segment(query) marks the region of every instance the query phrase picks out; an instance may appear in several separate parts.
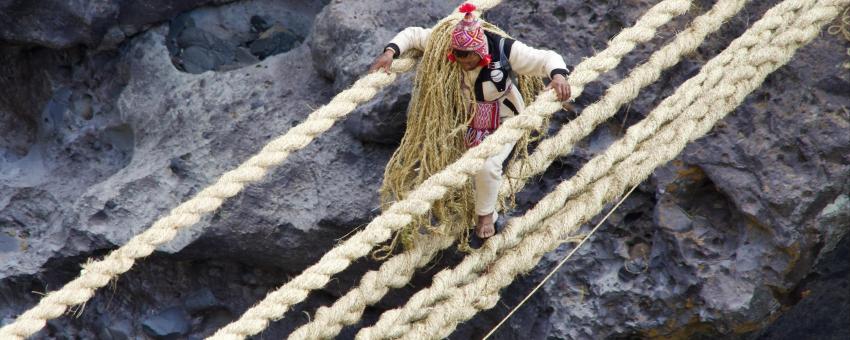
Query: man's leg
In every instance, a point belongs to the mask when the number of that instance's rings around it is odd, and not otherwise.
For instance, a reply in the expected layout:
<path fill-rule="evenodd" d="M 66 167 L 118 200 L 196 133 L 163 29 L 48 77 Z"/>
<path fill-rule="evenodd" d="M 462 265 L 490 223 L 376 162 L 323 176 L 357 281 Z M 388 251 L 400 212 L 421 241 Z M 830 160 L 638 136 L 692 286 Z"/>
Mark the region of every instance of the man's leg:
<path fill-rule="evenodd" d="M 497 218 L 496 208 L 498 196 L 498 192 L 501 185 L 502 177 L 502 166 L 504 161 L 510 154 L 515 145 L 511 144 L 506 146 L 497 154 L 487 159 L 484 164 L 484 167 L 476 173 L 474 177 L 475 193 L 475 211 L 478 217 L 475 231 L 478 236 L 482 238 L 487 238 L 495 234 L 494 222 Z"/>

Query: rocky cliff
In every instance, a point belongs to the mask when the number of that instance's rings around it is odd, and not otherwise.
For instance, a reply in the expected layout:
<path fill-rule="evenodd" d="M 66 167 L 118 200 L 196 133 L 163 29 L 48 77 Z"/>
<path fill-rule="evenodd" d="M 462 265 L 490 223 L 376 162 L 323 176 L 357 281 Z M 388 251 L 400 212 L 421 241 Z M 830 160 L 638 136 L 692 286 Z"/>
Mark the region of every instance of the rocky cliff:
<path fill-rule="evenodd" d="M 58 288 L 75 276 L 86 259 L 106 254 L 301 120 L 362 74 L 381 47 L 398 31 L 409 25 L 428 26 L 454 9 L 457 3 L 400 1 L 315 2 L 258 0 L 230 1 L 42 1 L 0 0 L 0 84 L 6 93 L 0 98 L 0 325 L 37 303 L 40 293 Z M 850 72 L 842 67 L 849 42 L 824 33 L 776 72 L 735 111 L 639 187 L 585 247 L 497 333 L 497 339 L 553 339 L 626 338 L 847 339 L 850 335 L 850 268 L 848 262 L 850 212 Z M 247 308 L 316 260 L 340 239 L 377 215 L 381 173 L 403 130 L 412 77 L 407 75 L 287 161 L 263 180 L 252 185 L 96 295 L 90 302 L 49 323 L 37 339 L 139 339 L 202 338 L 240 315 Z M 527 44 L 560 52 L 570 67 L 605 47 L 605 42 L 647 10 L 654 1 L 525 1 L 508 1 L 484 16 Z M 619 137 L 773 5 L 776 1 L 752 1 L 737 17 L 611 119 L 520 193 L 518 215 Z M 570 248 L 566 244 L 503 292 L 503 303 L 461 325 L 452 338 L 480 338 L 528 292 Z M 593 83 L 575 103 L 576 111 L 598 100 L 607 89 L 714 3 L 696 0 L 691 12 L 662 29 L 656 38 L 627 56 L 621 66 Z M 363 259 L 257 338 L 280 338 L 308 320 L 308 313 L 344 294 L 375 261 Z M 457 263 L 462 255 L 450 249 L 429 269 L 419 273 L 409 287 L 393 292 L 369 310 L 359 325 L 346 328 L 339 338 L 351 338 L 360 326 L 372 324 L 383 310 L 399 306 L 440 268 Z M 552 129 L 574 118 L 577 113 L 559 112 L 552 121 Z"/>

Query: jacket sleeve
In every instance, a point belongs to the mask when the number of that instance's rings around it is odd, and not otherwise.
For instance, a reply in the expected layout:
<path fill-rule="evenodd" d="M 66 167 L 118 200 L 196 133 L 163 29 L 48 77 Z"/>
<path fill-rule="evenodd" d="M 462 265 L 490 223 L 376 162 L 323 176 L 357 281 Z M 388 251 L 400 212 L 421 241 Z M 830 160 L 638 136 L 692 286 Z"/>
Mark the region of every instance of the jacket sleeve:
<path fill-rule="evenodd" d="M 547 75 L 550 79 L 556 74 L 563 74 L 566 78 L 567 72 L 565 63 L 562 57 L 554 51 L 546 50 L 541 50 L 530 47 L 519 41 L 514 41 L 510 50 L 509 61 L 512 68 L 516 73 L 520 74 L 538 76 L 542 77 Z"/>
<path fill-rule="evenodd" d="M 392 48 L 394 51 L 394 58 L 397 58 L 401 54 L 411 48 L 420 50 L 424 50 L 432 30 L 431 28 L 412 27 L 408 27 L 397 34 L 385 48 Z"/>

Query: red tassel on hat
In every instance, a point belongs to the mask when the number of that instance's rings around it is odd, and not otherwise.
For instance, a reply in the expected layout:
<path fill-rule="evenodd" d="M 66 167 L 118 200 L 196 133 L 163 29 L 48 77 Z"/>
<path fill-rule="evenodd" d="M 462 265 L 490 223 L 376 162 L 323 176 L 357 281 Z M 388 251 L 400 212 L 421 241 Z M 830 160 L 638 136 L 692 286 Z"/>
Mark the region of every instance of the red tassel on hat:
<path fill-rule="evenodd" d="M 481 59 L 479 63 L 479 66 L 484 67 L 488 66 L 492 60 L 492 56 L 488 54 Z"/>
<path fill-rule="evenodd" d="M 477 9 L 476 6 L 471 3 L 465 3 L 459 8 L 459 12 L 468 14 L 472 12 Z"/>
<path fill-rule="evenodd" d="M 447 56 L 447 59 L 451 62 L 456 62 L 456 58 L 452 52 L 449 52 Z"/>

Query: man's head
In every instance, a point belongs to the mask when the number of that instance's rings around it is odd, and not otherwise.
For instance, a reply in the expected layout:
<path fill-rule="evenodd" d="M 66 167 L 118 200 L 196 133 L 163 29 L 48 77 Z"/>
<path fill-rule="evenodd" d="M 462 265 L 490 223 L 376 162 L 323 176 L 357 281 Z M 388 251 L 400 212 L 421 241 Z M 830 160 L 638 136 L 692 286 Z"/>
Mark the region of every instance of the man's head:
<path fill-rule="evenodd" d="M 479 66 L 482 60 L 481 56 L 480 56 L 472 51 L 466 51 L 455 49 L 453 49 L 451 53 L 454 59 L 463 69 L 468 71 L 474 69 Z"/>
<path fill-rule="evenodd" d="M 464 18 L 457 24 L 452 32 L 451 46 L 452 50 L 448 57 L 452 61 L 457 61 L 464 70 L 471 70 L 479 66 L 485 66 L 489 62 L 491 58 L 489 54 L 488 46 L 486 37 L 479 21 L 472 13 L 475 9 L 474 5 L 467 3 L 460 7 L 460 12 L 465 13 Z"/>

